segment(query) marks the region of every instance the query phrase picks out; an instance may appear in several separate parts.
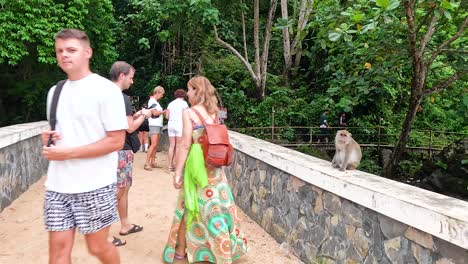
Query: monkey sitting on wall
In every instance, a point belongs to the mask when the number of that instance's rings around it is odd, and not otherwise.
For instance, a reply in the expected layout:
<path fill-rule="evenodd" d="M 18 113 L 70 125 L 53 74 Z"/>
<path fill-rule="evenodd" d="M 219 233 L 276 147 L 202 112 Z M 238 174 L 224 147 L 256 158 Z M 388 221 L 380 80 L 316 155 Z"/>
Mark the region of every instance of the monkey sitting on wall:
<path fill-rule="evenodd" d="M 332 165 L 334 168 L 338 168 L 342 171 L 349 170 L 353 170 L 357 168 L 360 162 L 362 155 L 360 145 L 352 138 L 352 134 L 345 130 L 338 130 L 335 139 L 335 145 L 336 151 L 332 161 Z"/>

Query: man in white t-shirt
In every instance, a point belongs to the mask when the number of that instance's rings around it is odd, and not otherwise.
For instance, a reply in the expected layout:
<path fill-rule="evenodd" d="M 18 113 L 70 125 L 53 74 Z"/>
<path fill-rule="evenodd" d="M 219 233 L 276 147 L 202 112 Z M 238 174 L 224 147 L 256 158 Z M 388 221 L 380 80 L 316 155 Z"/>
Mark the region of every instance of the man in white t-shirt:
<path fill-rule="evenodd" d="M 45 185 L 46 189 L 44 204 L 44 217 L 46 228 L 49 232 L 49 263 L 71 263 L 71 254 L 76 228 L 85 235 L 88 251 L 103 263 L 121 263 L 117 249 L 107 240 L 110 225 L 118 220 L 116 204 L 116 181 L 115 170 L 117 166 L 117 151 L 122 148 L 125 138 L 125 131 L 128 127 L 125 111 L 124 101 L 120 89 L 110 81 L 90 71 L 89 64 L 93 52 L 85 32 L 75 29 L 65 29 L 55 34 L 55 49 L 58 65 L 68 75 L 60 95 L 56 115 L 57 122 L 55 131 L 46 131 L 42 133 L 43 149 L 43 156 L 50 161 Z M 50 89 L 47 100 L 48 117 L 55 86 Z M 52 135 L 53 145 L 47 146 L 48 135 Z"/>
<path fill-rule="evenodd" d="M 149 128 L 149 135 L 151 140 L 151 144 L 148 150 L 145 164 L 143 169 L 151 171 L 153 167 L 154 168 L 162 168 L 156 165 L 156 157 L 157 147 L 159 143 L 160 137 L 161 132 L 162 134 L 163 120 L 163 116 L 165 112 L 160 105 L 158 101 L 164 96 L 165 91 L 162 86 L 158 86 L 154 88 L 152 97 L 148 100 L 148 107 L 152 109 L 152 118 L 148 118 Z"/>
<path fill-rule="evenodd" d="M 175 157 L 177 153 L 182 140 L 182 127 L 183 129 L 182 120 L 182 111 L 188 107 L 187 103 L 184 99 L 186 95 L 185 91 L 182 89 L 177 89 L 174 94 L 176 99 L 169 103 L 166 113 L 166 119 L 168 119 L 168 134 L 169 138 L 168 161 L 168 171 L 174 171 L 175 163 Z"/>

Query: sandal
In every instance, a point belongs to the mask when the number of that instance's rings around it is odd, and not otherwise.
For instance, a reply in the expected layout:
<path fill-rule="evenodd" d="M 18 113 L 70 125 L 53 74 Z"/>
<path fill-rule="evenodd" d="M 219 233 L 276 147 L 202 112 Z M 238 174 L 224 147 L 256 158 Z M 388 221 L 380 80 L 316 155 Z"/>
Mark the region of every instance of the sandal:
<path fill-rule="evenodd" d="M 114 236 L 113 235 L 113 239 L 111 243 L 116 247 L 122 246 L 126 245 L 126 241 L 124 240 L 122 240 Z"/>
<path fill-rule="evenodd" d="M 168 167 L 168 171 L 175 171 L 175 167 Z"/>
<path fill-rule="evenodd" d="M 150 165 L 146 164 L 144 166 L 144 170 L 152 171 L 152 167 Z"/>
<path fill-rule="evenodd" d="M 119 232 L 119 233 L 121 236 L 125 236 L 130 234 L 139 232 L 143 230 L 143 228 L 144 227 L 140 226 L 133 224 L 133 227 L 126 232 Z"/>

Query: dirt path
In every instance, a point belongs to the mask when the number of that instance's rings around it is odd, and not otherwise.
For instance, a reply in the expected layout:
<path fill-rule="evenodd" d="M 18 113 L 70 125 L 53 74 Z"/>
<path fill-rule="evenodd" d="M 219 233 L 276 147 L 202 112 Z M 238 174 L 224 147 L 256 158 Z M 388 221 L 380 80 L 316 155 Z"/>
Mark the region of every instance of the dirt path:
<path fill-rule="evenodd" d="M 144 227 L 142 232 L 123 237 L 127 240 L 127 245 L 119 248 L 122 263 L 141 264 L 152 263 L 161 263 L 162 252 L 164 247 L 172 220 L 174 207 L 178 194 L 172 186 L 172 176 L 164 169 L 158 169 L 151 172 L 142 169 L 143 165 L 144 153 L 137 153 L 136 157 L 134 183 L 130 191 L 129 204 L 130 202 L 129 215 L 131 221 Z M 0 263 L 11 264 L 48 263 L 48 237 L 43 225 L 42 208 L 44 189 L 43 185 L 44 181 L 44 176 L 40 181 L 33 185 L 13 203 L 0 213 Z M 242 227 L 249 240 L 250 252 L 234 263 L 238 264 L 291 264 L 302 263 L 296 257 L 282 253 L 278 243 L 260 227 L 254 222 L 241 212 L 241 216 L 244 221 Z M 88 255 L 82 234 L 77 233 L 72 256 L 73 263 L 82 263 L 91 264 L 100 262 Z M 166 154 L 159 152 L 157 157 L 165 167 Z M 112 235 L 118 235 L 118 224 L 112 226 Z M 180 264 L 188 262 L 179 261 Z"/>

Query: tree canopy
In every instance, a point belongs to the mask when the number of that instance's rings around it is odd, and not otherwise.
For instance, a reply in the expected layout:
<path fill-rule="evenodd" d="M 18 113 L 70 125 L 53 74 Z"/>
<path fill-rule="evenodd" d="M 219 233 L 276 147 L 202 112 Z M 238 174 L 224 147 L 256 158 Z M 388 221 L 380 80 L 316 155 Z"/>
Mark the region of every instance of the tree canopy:
<path fill-rule="evenodd" d="M 188 78 L 198 74 L 206 75 L 217 88 L 223 103 L 229 110 L 228 125 L 232 127 L 271 126 L 271 112 L 275 110 L 275 126 L 316 126 L 322 109 L 329 109 L 332 117 L 331 123 L 336 125 L 340 111 L 347 113 L 351 126 L 370 127 L 383 124 L 389 132 L 401 134 L 397 140 L 403 151 L 408 139 L 406 135 L 411 128 L 428 128 L 466 132 L 468 115 L 466 30 L 468 13 L 460 1 L 376 0 L 326 0 L 322 1 L 302 0 L 261 1 L 225 0 L 83 0 L 71 1 L 49 0 L 0 1 L 0 83 L 0 126 L 45 119 L 45 97 L 48 89 L 64 76 L 56 66 L 54 52 L 54 34 L 62 28 L 73 27 L 85 30 L 89 34 L 94 52 L 92 63 L 93 70 L 105 76 L 112 62 L 117 59 L 127 61 L 136 68 L 135 84 L 130 91 L 131 95 L 147 96 L 155 85 L 164 85 L 167 96 L 163 105 L 172 99 L 172 92 L 178 88 L 184 88 Z"/>

